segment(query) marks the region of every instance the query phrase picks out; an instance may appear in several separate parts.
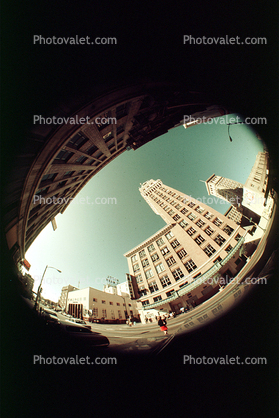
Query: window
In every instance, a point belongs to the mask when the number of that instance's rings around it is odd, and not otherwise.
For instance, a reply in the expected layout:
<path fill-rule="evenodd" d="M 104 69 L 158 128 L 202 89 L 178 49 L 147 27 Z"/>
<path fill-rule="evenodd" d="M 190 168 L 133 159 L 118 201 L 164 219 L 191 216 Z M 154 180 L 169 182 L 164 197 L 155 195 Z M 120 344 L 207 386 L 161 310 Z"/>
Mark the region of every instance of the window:
<path fill-rule="evenodd" d="M 177 200 L 181 201 L 183 199 L 181 198 L 183 197 L 179 196 L 178 195 Z"/>
<path fill-rule="evenodd" d="M 195 214 L 191 213 L 187 216 L 191 221 L 194 221 L 195 220 L 197 216 Z"/>
<path fill-rule="evenodd" d="M 171 216 L 175 213 L 174 210 L 171 210 L 167 213 Z"/>
<path fill-rule="evenodd" d="M 197 235 L 199 236 L 195 238 L 195 242 L 199 245 L 201 245 L 205 240 L 201 235 Z"/>
<path fill-rule="evenodd" d="M 118 318 L 121 319 L 122 319 L 122 315 L 120 310 L 118 310 Z"/>
<path fill-rule="evenodd" d="M 93 317 L 96 317 L 94 318 L 98 317 L 98 308 L 94 308 L 93 307 L 92 312 Z"/>
<path fill-rule="evenodd" d="M 173 296 L 171 295 L 175 293 L 174 289 L 173 289 L 168 292 L 166 292 L 166 296 L 168 297 Z"/>
<path fill-rule="evenodd" d="M 91 145 L 91 147 L 87 149 L 86 154 L 90 155 L 90 156 L 94 154 L 97 150 L 98 149 L 97 147 L 93 145 L 92 147 Z"/>
<path fill-rule="evenodd" d="M 83 164 L 87 159 L 88 158 L 84 156 L 80 156 L 75 162 L 81 164 Z"/>
<path fill-rule="evenodd" d="M 171 284 L 171 282 L 168 276 L 166 275 L 164 275 L 164 276 L 160 278 L 161 283 L 163 287 L 165 287 Z"/>
<path fill-rule="evenodd" d="M 177 214 L 172 218 L 176 221 L 178 221 L 181 217 Z"/>
<path fill-rule="evenodd" d="M 145 296 L 147 294 L 147 290 L 145 289 L 144 285 L 143 285 L 139 287 L 139 294 L 140 298 L 141 296 Z M 125 306 L 125 304 L 122 305 Z"/>
<path fill-rule="evenodd" d="M 115 304 L 118 306 L 120 306 L 120 303 L 118 302 Z"/>
<path fill-rule="evenodd" d="M 111 310 L 111 319 L 115 319 L 114 310 Z"/>
<path fill-rule="evenodd" d="M 177 282 L 178 279 L 179 281 L 179 279 L 184 277 L 184 273 L 182 272 L 180 268 L 178 268 L 172 271 L 173 276 Z"/>
<path fill-rule="evenodd" d="M 204 210 L 205 209 L 199 206 L 196 207 L 198 208 L 195 209 L 200 215 Z"/>
<path fill-rule="evenodd" d="M 177 204 L 175 207 L 177 210 L 178 208 L 178 210 L 182 208 L 182 205 L 181 204 Z"/>
<path fill-rule="evenodd" d="M 141 258 L 145 256 L 146 256 L 146 254 L 144 250 L 143 250 L 140 252 L 139 253 L 140 258 Z"/>
<path fill-rule="evenodd" d="M 155 267 L 158 274 L 165 270 L 164 265 L 161 263 L 155 266 Z"/>
<path fill-rule="evenodd" d="M 182 214 L 185 214 L 189 211 L 185 208 L 183 208 L 181 211 Z"/>
<path fill-rule="evenodd" d="M 225 238 L 224 238 L 220 235 L 219 235 L 213 240 L 220 246 L 221 246 L 226 242 Z"/>
<path fill-rule="evenodd" d="M 217 251 L 209 244 L 204 250 L 204 251 L 208 256 L 209 257 L 210 257 Z"/>
<path fill-rule="evenodd" d="M 151 252 L 155 250 L 155 248 L 153 244 L 152 243 L 149 247 L 148 245 L 148 251 Z"/>
<path fill-rule="evenodd" d="M 176 238 L 175 240 L 171 242 L 171 246 L 174 248 L 178 247 L 179 245 L 180 247 L 180 244 Z"/>
<path fill-rule="evenodd" d="M 113 302 L 110 301 L 109 304 L 112 305 L 113 305 Z"/>
<path fill-rule="evenodd" d="M 131 261 L 134 262 L 137 260 L 137 255 L 135 255 L 131 257 Z"/>
<path fill-rule="evenodd" d="M 228 225 L 226 225 L 223 229 L 223 230 L 227 235 L 231 235 L 234 230 L 233 228 L 232 228 Z"/>
<path fill-rule="evenodd" d="M 193 261 L 194 260 L 191 260 L 187 261 L 184 265 L 188 272 L 189 273 L 195 269 L 197 268 L 197 267 Z"/>
<path fill-rule="evenodd" d="M 97 302 L 97 298 L 93 298 L 93 302 Z"/>
<path fill-rule="evenodd" d="M 212 262 L 217 263 L 222 261 L 222 258 L 220 256 L 217 258 Z"/>
<path fill-rule="evenodd" d="M 106 304 L 106 301 L 104 300 L 102 300 L 102 304 Z"/>
<path fill-rule="evenodd" d="M 67 180 L 65 180 L 60 182 L 59 182 L 57 186 L 57 188 L 62 188 L 67 182 Z"/>
<path fill-rule="evenodd" d="M 53 173 L 51 174 L 47 174 L 43 176 L 41 181 L 43 182 L 49 180 L 47 181 L 51 180 L 53 181 L 57 174 L 58 173 Z M 67 173 L 73 173 L 74 171 L 70 172 Z"/>
<path fill-rule="evenodd" d="M 210 236 L 214 233 L 214 230 L 210 227 L 208 226 L 205 230 L 206 234 Z"/>
<path fill-rule="evenodd" d="M 107 318 L 107 313 L 106 309 L 103 309 L 102 312 L 102 318 L 106 318 L 105 319 Z"/>
<path fill-rule="evenodd" d="M 149 300 L 144 300 L 146 301 L 142 301 L 142 306 L 150 305 L 149 304 Z"/>
<path fill-rule="evenodd" d="M 158 290 L 158 287 L 156 281 L 152 281 L 154 282 L 151 282 L 148 284 L 150 292 L 152 293 Z"/>
<path fill-rule="evenodd" d="M 143 267 L 145 267 L 149 266 L 149 262 L 148 259 L 144 259 L 143 261 L 142 259 L 142 263 Z"/>
<path fill-rule="evenodd" d="M 103 138 L 105 142 L 107 142 L 114 137 L 113 136 L 113 135 L 111 131 L 107 133 L 108 134 L 103 135 Z"/>
<path fill-rule="evenodd" d="M 190 227 L 186 232 L 191 236 L 197 231 L 193 229 L 195 228 Z"/>
<path fill-rule="evenodd" d="M 57 162 L 59 161 L 63 162 L 67 162 L 74 154 L 75 153 L 64 150 L 61 150 L 57 155 L 55 158 L 56 163 Z"/>
<path fill-rule="evenodd" d="M 127 102 L 123 104 L 116 107 L 116 118 L 119 119 L 120 119 L 128 114 L 128 112 L 130 104 L 131 103 Z"/>
<path fill-rule="evenodd" d="M 187 253 L 185 249 L 181 249 L 181 250 L 177 252 L 178 255 L 180 259 L 181 259 L 187 255 Z"/>
<path fill-rule="evenodd" d="M 213 214 L 208 211 L 208 213 L 207 211 L 204 215 L 204 217 L 209 220 L 213 217 Z"/>
<path fill-rule="evenodd" d="M 157 253 L 154 253 L 151 257 L 152 261 L 154 262 L 159 259 L 159 257 Z"/>
<path fill-rule="evenodd" d="M 242 261 L 241 258 L 238 258 L 235 262 L 236 265 L 239 265 L 241 262 Z"/>
<path fill-rule="evenodd" d="M 191 208 L 193 208 L 195 205 L 195 203 L 191 202 L 187 205 Z"/>
<path fill-rule="evenodd" d="M 171 258 L 166 259 L 166 262 L 168 266 L 170 266 L 176 263 L 175 259 L 173 257 L 169 257 Z"/>
<path fill-rule="evenodd" d="M 146 271 L 145 274 L 147 279 L 148 279 L 154 276 L 153 271 L 150 269 Z"/>
<path fill-rule="evenodd" d="M 78 133 L 69 141 L 67 145 L 71 147 L 74 147 L 75 149 L 79 149 L 81 146 L 87 142 L 87 140 Z"/>
<path fill-rule="evenodd" d="M 238 233 L 235 237 L 235 240 L 238 241 L 241 239 L 241 235 L 239 234 Z"/>
<path fill-rule="evenodd" d="M 223 222 L 218 218 L 215 218 L 213 221 L 214 224 L 219 227 L 221 226 Z"/>
<path fill-rule="evenodd" d="M 169 253 L 169 249 L 166 247 L 165 247 L 162 249 L 161 250 L 162 255 L 164 255 L 168 253 Z"/>
<path fill-rule="evenodd" d="M 140 270 L 139 264 L 135 264 L 133 267 L 134 272 L 138 271 L 139 270 Z"/>
<path fill-rule="evenodd" d="M 185 220 L 181 220 L 183 221 L 179 222 L 179 224 L 182 228 L 186 228 L 184 227 L 188 226 L 188 224 Z"/>
<path fill-rule="evenodd" d="M 162 299 L 161 295 L 158 296 L 153 298 L 154 303 L 155 302 L 159 302 L 158 301 L 162 300 Z"/>
<path fill-rule="evenodd" d="M 228 254 L 232 249 L 233 247 L 230 245 L 228 245 L 225 250 Z"/>
<path fill-rule="evenodd" d="M 171 231 L 169 232 L 165 235 L 168 240 L 169 240 L 175 236 L 173 235 L 172 231 Z"/>
<path fill-rule="evenodd" d="M 196 221 L 196 225 L 200 228 L 205 225 L 205 221 L 204 223 L 200 218 L 197 223 Z"/>
<path fill-rule="evenodd" d="M 156 241 L 156 242 L 158 246 L 162 246 L 164 243 L 163 239 L 161 238 Z"/>

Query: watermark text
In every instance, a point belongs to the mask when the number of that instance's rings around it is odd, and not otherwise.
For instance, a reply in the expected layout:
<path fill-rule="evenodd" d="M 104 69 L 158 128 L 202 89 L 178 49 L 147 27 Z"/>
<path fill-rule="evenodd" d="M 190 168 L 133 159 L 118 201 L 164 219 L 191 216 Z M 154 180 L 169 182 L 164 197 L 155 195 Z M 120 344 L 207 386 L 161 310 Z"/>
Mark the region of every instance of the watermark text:
<path fill-rule="evenodd" d="M 246 357 L 243 359 L 240 358 L 240 356 L 232 357 L 225 355 L 225 357 L 208 357 L 204 356 L 200 357 L 195 357 L 191 355 L 183 355 L 183 364 L 198 365 L 267 365 L 267 357 Z"/>
<path fill-rule="evenodd" d="M 45 357 L 41 355 L 33 355 L 33 364 L 46 365 L 112 365 L 117 364 L 117 359 L 114 357 L 97 357 L 92 359 L 88 356 L 84 357 L 80 357 L 77 355 L 70 357 L 59 357 L 53 356 L 49 357 Z"/>
<path fill-rule="evenodd" d="M 198 45 L 267 45 L 267 37 L 247 37 L 243 39 L 239 36 L 232 37 L 227 35 L 220 37 L 209 37 L 205 36 L 199 37 L 195 37 L 191 35 L 183 35 L 183 44 Z"/>

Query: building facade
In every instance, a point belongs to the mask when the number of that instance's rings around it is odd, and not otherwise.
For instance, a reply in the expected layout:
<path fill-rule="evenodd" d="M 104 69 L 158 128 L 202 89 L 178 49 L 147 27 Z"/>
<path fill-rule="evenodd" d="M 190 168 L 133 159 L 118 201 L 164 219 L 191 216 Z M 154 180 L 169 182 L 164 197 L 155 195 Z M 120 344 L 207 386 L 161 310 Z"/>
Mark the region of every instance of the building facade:
<path fill-rule="evenodd" d="M 243 184 L 233 180 L 220 176 L 214 174 L 208 178 L 205 182 L 208 194 L 208 195 L 212 195 L 218 198 L 225 200 L 235 207 L 237 208 L 241 205 L 243 198 Z"/>
<path fill-rule="evenodd" d="M 232 220 L 239 225 L 241 224 L 242 218 L 242 213 L 238 210 L 232 205 L 224 214 L 227 218 Z"/>
<path fill-rule="evenodd" d="M 139 187 L 140 193 L 155 213 L 161 216 L 168 225 L 142 243 L 125 254 L 128 262 L 130 276 L 135 276 L 134 294 L 138 294 L 138 301 L 142 322 L 147 311 L 153 310 L 155 316 L 159 312 L 179 311 L 182 306 L 201 303 L 217 292 L 222 284 L 234 277 L 245 263 L 244 259 L 240 254 L 246 232 L 240 225 L 208 206 L 164 184 L 159 180 L 149 180 Z"/>
<path fill-rule="evenodd" d="M 51 114 L 39 116 L 21 143 L 21 148 L 15 150 L 14 162 L 7 176 L 3 206 L 3 221 L 8 249 L 16 264 L 23 261 L 27 250 L 47 224 L 51 222 L 56 230 L 55 215 L 64 212 L 70 203 L 93 176 L 124 151 L 138 148 L 174 127 L 183 117 L 186 107 L 189 114 L 204 110 L 207 106 L 200 94 L 189 92 L 178 86 L 170 83 L 144 82 L 132 85 L 117 87 L 97 93 L 88 91 L 88 97 L 77 98 L 62 104 Z"/>
<path fill-rule="evenodd" d="M 243 187 L 243 202 L 242 204 L 244 208 L 255 213 L 260 216 L 262 215 L 266 201 L 266 197 L 268 182 L 269 167 L 268 160 L 269 155 L 267 151 L 257 153 L 256 160 L 250 173 Z"/>
<path fill-rule="evenodd" d="M 119 320 L 120 321 L 125 321 L 128 316 L 138 317 L 138 314 L 136 302 L 131 300 L 126 293 L 122 295 L 106 292 L 89 287 L 85 288 L 86 289 L 74 290 L 69 292 L 67 304 L 67 312 L 75 316 L 81 317 L 86 316 L 92 316 L 93 319 L 111 322 Z"/>
<path fill-rule="evenodd" d="M 59 306 L 63 309 L 61 310 L 66 310 L 68 300 L 68 296 L 69 292 L 70 292 L 74 290 L 78 290 L 78 288 L 71 285 L 67 285 L 69 286 L 64 286 L 61 291 L 61 295 L 58 302 Z"/>
<path fill-rule="evenodd" d="M 258 153 L 252 169 L 244 185 L 243 184 L 227 178 L 213 174 L 209 179 L 205 182 L 208 194 L 215 196 L 228 202 L 232 205 L 227 212 L 226 216 L 234 220 L 238 223 L 240 217 L 244 217 L 258 223 L 265 206 L 269 171 L 268 166 L 268 153 L 265 149 L 264 152 L 260 152 Z M 241 215 L 236 214 L 238 210 Z"/>

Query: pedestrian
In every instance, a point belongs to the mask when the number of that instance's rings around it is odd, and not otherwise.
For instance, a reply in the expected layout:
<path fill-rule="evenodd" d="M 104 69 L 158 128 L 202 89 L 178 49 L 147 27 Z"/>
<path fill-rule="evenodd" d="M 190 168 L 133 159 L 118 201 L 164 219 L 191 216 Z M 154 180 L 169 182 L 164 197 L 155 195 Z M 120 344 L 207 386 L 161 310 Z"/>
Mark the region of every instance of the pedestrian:
<path fill-rule="evenodd" d="M 146 325 L 148 322 L 148 317 L 146 315 L 145 319 Z"/>
<path fill-rule="evenodd" d="M 168 332 L 167 323 L 166 319 L 159 316 L 158 324 L 160 327 L 161 331 L 163 331 L 166 336 Z"/>

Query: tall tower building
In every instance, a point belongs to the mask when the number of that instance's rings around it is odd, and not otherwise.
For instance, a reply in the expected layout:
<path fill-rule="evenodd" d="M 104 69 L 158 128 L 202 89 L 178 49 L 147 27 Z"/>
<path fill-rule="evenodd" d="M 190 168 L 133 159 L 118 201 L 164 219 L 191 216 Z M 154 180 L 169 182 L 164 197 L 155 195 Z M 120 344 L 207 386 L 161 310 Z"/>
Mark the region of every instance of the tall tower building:
<path fill-rule="evenodd" d="M 235 207 L 239 207 L 241 205 L 243 198 L 243 184 L 233 180 L 213 174 L 209 179 L 205 182 L 208 194 L 215 196 L 219 198 L 227 201 Z"/>
<path fill-rule="evenodd" d="M 134 277 L 135 294 L 138 295 L 139 308 L 143 320 L 147 310 L 153 310 L 154 314 L 160 312 L 178 311 L 182 307 L 192 303 L 197 304 L 201 303 L 216 293 L 222 284 L 226 284 L 231 278 L 235 276 L 245 263 L 244 258 L 240 256 L 240 250 L 244 241 L 245 231 L 235 222 L 208 206 L 170 187 L 163 184 L 161 180 L 152 179 L 142 184 L 139 190 L 142 196 L 156 214 L 161 216 L 168 225 L 125 254 L 128 261 L 130 275 Z"/>

